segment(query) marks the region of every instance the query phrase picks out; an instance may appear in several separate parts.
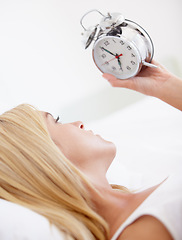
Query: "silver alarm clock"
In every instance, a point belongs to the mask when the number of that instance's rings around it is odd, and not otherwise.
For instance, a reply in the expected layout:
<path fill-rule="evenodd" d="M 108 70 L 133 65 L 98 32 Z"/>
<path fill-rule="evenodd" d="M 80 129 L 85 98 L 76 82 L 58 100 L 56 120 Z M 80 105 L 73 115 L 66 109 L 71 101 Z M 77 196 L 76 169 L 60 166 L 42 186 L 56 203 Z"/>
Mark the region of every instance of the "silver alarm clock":
<path fill-rule="evenodd" d="M 92 53 L 93 59 L 96 65 L 101 72 L 105 73 L 109 73 L 115 76 L 119 79 L 127 79 L 133 77 L 139 73 L 143 65 L 150 67 L 157 67 L 151 63 L 154 53 L 154 48 L 153 43 L 148 33 L 139 25 L 131 20 L 125 19 L 123 15 L 119 13 L 108 13 L 106 16 L 97 10 L 91 10 L 84 15 L 81 19 L 80 23 L 84 29 L 83 35 L 85 48 L 89 48 L 88 47 L 94 39 L 94 43 Z M 94 26 L 87 29 L 83 26 L 83 19 L 85 16 L 94 11 L 98 12 L 102 17 L 99 23 Z"/>

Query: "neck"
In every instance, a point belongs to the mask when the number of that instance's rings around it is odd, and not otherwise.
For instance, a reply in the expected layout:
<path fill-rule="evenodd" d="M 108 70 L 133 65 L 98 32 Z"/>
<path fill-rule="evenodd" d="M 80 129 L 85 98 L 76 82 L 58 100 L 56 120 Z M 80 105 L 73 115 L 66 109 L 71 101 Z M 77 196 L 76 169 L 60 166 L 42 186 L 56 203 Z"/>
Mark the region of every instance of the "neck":
<path fill-rule="evenodd" d="M 127 217 L 127 212 L 130 207 L 131 202 L 133 199 L 134 194 L 112 189 L 112 188 L 107 179 L 106 176 L 107 169 L 103 169 L 103 167 L 99 167 L 96 169 L 90 169 L 90 167 L 88 172 L 87 169 L 82 169 L 82 170 L 87 178 L 95 187 L 97 191 L 95 191 L 92 189 L 88 190 L 90 191 L 96 212 L 105 219 L 109 226 L 110 232 L 110 237 L 114 236 L 113 235 L 122 223 Z"/>
<path fill-rule="evenodd" d="M 121 191 L 115 190 L 113 190 L 109 183 L 106 180 L 104 187 L 100 185 L 99 186 L 97 185 L 96 187 L 99 192 L 99 194 L 94 192 L 93 197 L 93 201 L 96 208 L 97 213 L 103 217 L 107 222 L 109 226 L 110 230 L 110 237 L 112 237 L 118 228 L 125 219 L 126 219 L 127 215 L 126 209 L 128 209 L 128 207 L 132 200 L 134 194 L 130 193 L 125 193 Z"/>

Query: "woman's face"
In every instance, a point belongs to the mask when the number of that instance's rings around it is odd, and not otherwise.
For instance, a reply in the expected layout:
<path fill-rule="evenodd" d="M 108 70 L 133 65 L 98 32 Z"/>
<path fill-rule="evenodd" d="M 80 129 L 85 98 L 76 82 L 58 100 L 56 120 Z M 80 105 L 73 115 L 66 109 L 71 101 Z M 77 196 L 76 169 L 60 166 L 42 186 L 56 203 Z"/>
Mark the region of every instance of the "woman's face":
<path fill-rule="evenodd" d="M 63 124 L 56 121 L 50 113 L 43 112 L 43 115 L 46 121 L 47 126 L 51 137 L 54 142 L 59 148 L 66 157 L 81 170 L 86 172 L 91 171 L 95 171 L 99 168 L 102 168 L 102 171 L 106 172 L 112 161 L 116 153 L 115 145 L 111 142 L 105 140 L 98 135 L 94 135 L 94 134 L 90 129 L 89 131 L 85 130 L 83 123 L 79 121 L 70 123 Z"/>

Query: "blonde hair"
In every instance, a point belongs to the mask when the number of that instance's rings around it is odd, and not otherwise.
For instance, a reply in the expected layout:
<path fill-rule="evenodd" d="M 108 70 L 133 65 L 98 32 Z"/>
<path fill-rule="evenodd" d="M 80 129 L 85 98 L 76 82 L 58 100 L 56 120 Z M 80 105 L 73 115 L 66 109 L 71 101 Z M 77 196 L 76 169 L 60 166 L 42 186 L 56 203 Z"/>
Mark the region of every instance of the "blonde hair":
<path fill-rule="evenodd" d="M 52 140 L 50 136 L 44 119 L 40 111 L 39 111 L 32 106 L 27 104 L 22 104 L 0 115 L 0 198 L 25 206 L 44 216 L 61 231 L 64 232 L 67 239 L 91 240 L 96 239 L 104 240 L 109 238 L 109 228 L 107 222 L 95 211 L 88 188 L 97 191 L 80 171 L 62 154 L 60 150 Z M 131 192 L 124 186 L 112 185 L 113 188 L 124 192 Z"/>
<path fill-rule="evenodd" d="M 95 212 L 87 186 L 91 187 L 88 181 L 79 171 L 61 152 L 51 139 L 47 129 L 46 124 L 41 113 L 33 107 L 26 104 L 22 104 L 5 113 L 0 116 L 0 198 L 25 206 L 44 216 L 70 239 L 88 240 L 91 239 L 108 239 L 109 233 L 108 225 L 104 219 Z"/>

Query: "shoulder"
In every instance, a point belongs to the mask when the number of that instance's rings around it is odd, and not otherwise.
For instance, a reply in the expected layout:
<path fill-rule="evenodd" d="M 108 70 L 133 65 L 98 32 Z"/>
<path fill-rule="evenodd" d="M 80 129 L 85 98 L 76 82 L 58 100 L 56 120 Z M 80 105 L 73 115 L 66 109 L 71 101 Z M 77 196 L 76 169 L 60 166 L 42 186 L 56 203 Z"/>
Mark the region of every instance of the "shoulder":
<path fill-rule="evenodd" d="M 169 232 L 168 231 L 162 223 L 154 217 L 149 215 L 145 215 L 138 218 L 138 219 L 126 228 L 118 238 L 117 240 L 125 240 L 129 239 L 142 240 L 171 240 L 173 239 Z"/>

